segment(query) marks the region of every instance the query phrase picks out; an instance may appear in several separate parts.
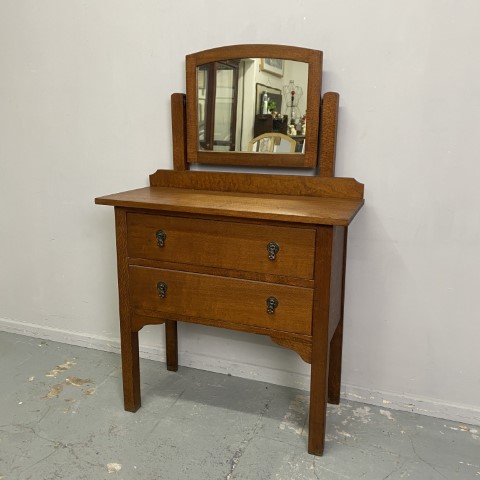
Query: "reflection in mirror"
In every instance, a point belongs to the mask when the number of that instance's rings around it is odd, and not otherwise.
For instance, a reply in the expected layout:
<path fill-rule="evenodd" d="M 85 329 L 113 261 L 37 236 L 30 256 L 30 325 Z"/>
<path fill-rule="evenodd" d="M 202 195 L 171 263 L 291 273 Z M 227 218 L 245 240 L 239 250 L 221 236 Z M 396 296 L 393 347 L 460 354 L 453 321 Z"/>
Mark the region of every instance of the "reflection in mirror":
<path fill-rule="evenodd" d="M 297 143 L 294 139 L 282 133 L 274 132 L 262 134 L 254 138 L 248 143 L 248 152 L 267 153 L 295 153 L 296 149 Z"/>
<path fill-rule="evenodd" d="M 197 81 L 198 151 L 224 151 L 274 153 L 303 153 L 306 128 L 306 122 L 308 74 L 308 63 L 274 58 L 242 58 L 244 59 L 223 60 L 197 66 Z M 254 140 L 263 134 L 279 134 L 283 137 L 267 135 L 258 140 Z"/>

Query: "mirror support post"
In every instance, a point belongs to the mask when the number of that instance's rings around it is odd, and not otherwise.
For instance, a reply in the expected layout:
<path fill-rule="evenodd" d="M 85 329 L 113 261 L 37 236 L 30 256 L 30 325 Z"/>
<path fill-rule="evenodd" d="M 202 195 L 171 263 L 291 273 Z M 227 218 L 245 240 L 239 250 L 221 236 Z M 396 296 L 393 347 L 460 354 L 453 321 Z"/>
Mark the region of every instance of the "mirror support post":
<path fill-rule="evenodd" d="M 189 165 L 187 159 L 187 139 L 186 106 L 186 95 L 181 93 L 172 93 L 171 98 L 172 135 L 173 143 L 173 158 L 174 170 L 189 170 Z"/>
<path fill-rule="evenodd" d="M 335 173 L 336 146 L 338 113 L 339 105 L 339 94 L 335 92 L 328 92 L 323 95 L 321 107 L 321 122 L 319 156 L 319 176 L 324 177 L 334 177 Z"/>

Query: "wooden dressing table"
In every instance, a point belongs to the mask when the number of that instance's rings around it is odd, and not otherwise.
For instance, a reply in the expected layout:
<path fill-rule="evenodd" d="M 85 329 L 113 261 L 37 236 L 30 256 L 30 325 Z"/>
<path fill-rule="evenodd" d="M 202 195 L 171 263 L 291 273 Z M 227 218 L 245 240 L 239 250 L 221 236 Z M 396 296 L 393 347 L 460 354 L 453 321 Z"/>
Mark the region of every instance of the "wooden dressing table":
<path fill-rule="evenodd" d="M 141 406 L 140 392 L 138 332 L 145 325 L 165 323 L 167 369 L 178 369 L 177 321 L 188 322 L 266 335 L 278 344 L 296 351 L 311 367 L 311 380 L 308 451 L 316 456 L 323 453 L 327 401 L 339 404 L 340 390 L 347 227 L 363 204 L 363 185 L 352 179 L 333 177 L 338 103 L 338 93 L 326 93 L 321 100 L 321 51 L 266 45 L 241 45 L 210 50 L 187 56 L 187 95 L 172 94 L 172 117 L 174 170 L 160 170 L 150 176 L 150 187 L 96 198 L 96 204 L 115 206 L 124 402 L 125 409 L 134 412 Z M 208 134 L 199 113 L 201 92 L 196 76 L 204 65 L 213 65 L 210 72 L 222 69 L 222 59 L 239 60 L 228 64 L 249 66 L 255 57 L 307 63 L 308 67 L 306 148 L 303 154 L 246 153 L 239 148 L 229 152 L 199 149 L 199 136 Z M 188 170 L 191 163 L 315 168 L 319 160 L 317 176 L 199 171 Z M 207 109 L 218 108 L 206 94 Z M 248 109 L 237 100 L 236 109 Z"/>

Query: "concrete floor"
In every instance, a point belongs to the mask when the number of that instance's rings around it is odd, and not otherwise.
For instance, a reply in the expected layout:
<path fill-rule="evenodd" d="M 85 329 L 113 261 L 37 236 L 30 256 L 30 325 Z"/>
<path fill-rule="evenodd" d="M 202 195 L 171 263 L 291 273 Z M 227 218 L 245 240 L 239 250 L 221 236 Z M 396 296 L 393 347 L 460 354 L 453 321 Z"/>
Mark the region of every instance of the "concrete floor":
<path fill-rule="evenodd" d="M 327 445 L 324 457 L 313 457 L 306 452 L 308 397 L 304 391 L 187 368 L 180 368 L 177 373 L 168 372 L 163 363 L 141 360 L 143 407 L 135 414 L 123 411 L 119 355 L 0 332 L 1 367 L 0 372 L 0 480 L 100 479 L 199 480 L 386 479 L 480 479 L 480 428 L 443 420 L 346 401 L 339 406 L 329 408 Z"/>

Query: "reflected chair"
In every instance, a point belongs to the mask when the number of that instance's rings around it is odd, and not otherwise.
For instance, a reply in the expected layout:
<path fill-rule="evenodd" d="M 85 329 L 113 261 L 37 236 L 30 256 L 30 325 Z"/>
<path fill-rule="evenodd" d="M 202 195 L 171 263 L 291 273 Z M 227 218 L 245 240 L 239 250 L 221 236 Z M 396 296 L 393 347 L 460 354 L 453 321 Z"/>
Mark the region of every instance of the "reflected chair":
<path fill-rule="evenodd" d="M 275 132 L 271 132 L 262 134 L 252 139 L 248 144 L 247 148 L 248 152 L 275 153 L 275 152 L 282 153 L 295 153 L 296 141 L 290 137 L 281 133 Z"/>

